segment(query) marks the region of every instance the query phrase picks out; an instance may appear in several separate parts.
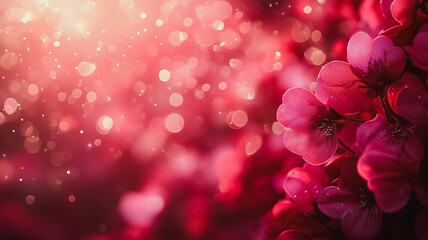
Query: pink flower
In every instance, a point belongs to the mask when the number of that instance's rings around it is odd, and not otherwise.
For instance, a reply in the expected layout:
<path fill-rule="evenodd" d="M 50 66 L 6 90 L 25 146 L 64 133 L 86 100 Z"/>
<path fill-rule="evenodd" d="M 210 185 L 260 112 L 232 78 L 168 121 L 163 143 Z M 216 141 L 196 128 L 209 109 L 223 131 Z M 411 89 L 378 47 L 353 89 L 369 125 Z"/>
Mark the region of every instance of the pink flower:
<path fill-rule="evenodd" d="M 338 143 L 336 126 L 336 122 L 340 117 L 334 112 L 329 112 L 323 104 L 309 91 L 301 88 L 291 88 L 284 93 L 283 98 L 283 102 L 277 112 L 277 119 L 285 128 L 283 139 L 286 147 L 291 151 L 302 156 L 308 162 L 315 165 L 324 164 L 336 151 Z"/>
<path fill-rule="evenodd" d="M 391 107 L 394 111 L 407 120 L 417 125 L 428 124 L 428 91 L 422 82 L 414 75 L 410 73 L 405 73 L 400 79 L 396 81 L 389 87 L 388 94 L 388 100 Z"/>
<path fill-rule="evenodd" d="M 382 213 L 379 209 L 373 196 L 373 193 L 368 190 L 366 186 L 366 182 L 359 176 L 356 170 L 356 158 L 349 158 L 343 163 L 339 180 L 339 187 L 331 186 L 323 189 L 318 196 L 318 207 L 323 213 L 332 218 L 341 219 L 341 230 L 347 239 L 374 239 L 380 231 L 382 224 Z"/>
<path fill-rule="evenodd" d="M 357 131 L 357 142 L 361 150 L 365 152 L 368 145 L 372 143 L 377 143 L 392 151 L 397 157 L 407 159 L 411 163 L 420 163 L 424 155 L 424 149 L 422 144 L 411 128 L 397 124 L 393 125 L 387 122 L 385 118 L 381 115 L 377 115 L 374 119 L 361 125 Z"/>
<path fill-rule="evenodd" d="M 286 192 L 299 206 L 304 212 L 309 213 L 314 213 L 313 202 L 316 201 L 319 191 L 325 187 L 329 183 L 329 179 L 326 172 L 323 167 L 310 165 L 312 164 L 305 163 L 303 167 L 296 167 L 289 171 L 284 181 L 283 185 Z"/>
<path fill-rule="evenodd" d="M 358 32 L 348 42 L 347 58 L 349 63 L 338 61 L 334 61 L 327 64 L 322 68 L 317 79 L 316 94 L 319 100 L 323 103 L 332 108 L 341 114 L 351 114 L 358 113 L 361 109 L 361 105 L 368 96 L 368 89 L 374 90 L 376 94 L 379 94 L 389 80 L 399 77 L 404 69 L 405 61 L 405 53 L 401 48 L 394 46 L 392 40 L 384 36 L 380 36 L 372 40 L 369 35 L 363 32 Z"/>
<path fill-rule="evenodd" d="M 419 30 L 418 34 L 414 37 L 413 42 L 413 46 L 405 46 L 404 49 L 410 54 L 413 64 L 419 68 L 423 70 L 428 71 L 428 24 L 424 24 Z"/>
<path fill-rule="evenodd" d="M 375 193 L 376 200 L 380 208 L 385 212 L 389 213 L 398 211 L 406 205 L 411 195 L 415 181 L 419 171 L 419 166 L 420 162 L 413 162 L 403 156 L 399 156 L 389 149 L 382 145 L 375 143 L 373 143 L 367 146 L 363 154 L 359 159 L 357 167 L 359 173 L 367 182 L 368 188 Z"/>

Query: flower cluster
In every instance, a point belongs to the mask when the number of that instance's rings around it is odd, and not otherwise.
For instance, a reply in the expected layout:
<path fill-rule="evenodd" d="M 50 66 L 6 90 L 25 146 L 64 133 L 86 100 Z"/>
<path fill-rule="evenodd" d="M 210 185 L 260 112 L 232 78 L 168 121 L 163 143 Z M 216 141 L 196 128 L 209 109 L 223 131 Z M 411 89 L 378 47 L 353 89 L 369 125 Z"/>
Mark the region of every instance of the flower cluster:
<path fill-rule="evenodd" d="M 332 61 L 324 65 L 320 71 L 314 89 L 289 88 L 283 96 L 282 103 L 277 112 L 277 119 L 285 128 L 283 135 L 284 144 L 292 152 L 301 156 L 305 161 L 304 167 L 297 167 L 289 171 L 283 182 L 286 198 L 276 204 L 265 222 L 267 235 L 281 239 L 304 239 L 325 238 L 368 239 L 397 237 L 401 239 L 428 239 L 428 233 L 423 226 L 427 226 L 428 197 L 428 159 L 425 154 L 427 146 L 428 102 L 428 1 L 408 0 L 372 1 L 379 5 L 385 19 L 390 16 L 386 24 L 379 23 L 380 27 L 388 25 L 392 18 L 396 24 L 382 30 L 373 38 L 364 32 L 358 32 L 351 37 L 347 46 L 347 61 Z M 403 227 L 392 230 L 393 226 Z"/>

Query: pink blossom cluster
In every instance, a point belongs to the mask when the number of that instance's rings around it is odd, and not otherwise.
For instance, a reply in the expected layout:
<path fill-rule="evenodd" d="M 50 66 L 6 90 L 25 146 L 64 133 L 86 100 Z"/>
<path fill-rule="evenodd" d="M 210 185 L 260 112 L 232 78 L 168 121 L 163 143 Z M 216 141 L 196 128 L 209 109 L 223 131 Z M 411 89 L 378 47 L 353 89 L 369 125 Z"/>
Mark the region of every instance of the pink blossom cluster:
<path fill-rule="evenodd" d="M 284 126 L 283 141 L 288 150 L 301 156 L 306 161 L 302 167 L 296 167 L 288 172 L 283 182 L 286 197 L 275 205 L 266 220 L 266 232 L 268 236 L 279 239 L 428 239 L 428 160 L 427 156 L 428 134 L 428 1 L 411 0 L 363 1 L 378 7 L 378 11 L 371 12 L 384 16 L 378 23 L 379 33 L 373 38 L 365 32 L 356 32 L 347 43 L 347 61 L 331 61 L 322 67 L 316 80 L 316 87 L 311 89 L 291 88 L 286 91 L 277 112 L 277 120 Z"/>

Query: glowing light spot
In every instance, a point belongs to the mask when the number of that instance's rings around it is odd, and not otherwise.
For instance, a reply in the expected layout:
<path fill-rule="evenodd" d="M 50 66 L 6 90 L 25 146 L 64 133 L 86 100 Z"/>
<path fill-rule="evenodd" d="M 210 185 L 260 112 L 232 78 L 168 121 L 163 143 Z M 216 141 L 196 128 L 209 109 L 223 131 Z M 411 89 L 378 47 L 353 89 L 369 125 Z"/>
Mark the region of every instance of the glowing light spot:
<path fill-rule="evenodd" d="M 313 42 L 318 42 L 320 41 L 322 37 L 322 33 L 320 31 L 316 30 L 311 34 L 311 38 Z"/>
<path fill-rule="evenodd" d="M 26 23 L 32 20 L 33 19 L 33 15 L 32 12 L 28 11 L 24 14 L 26 15 L 21 19 L 22 23 Z"/>
<path fill-rule="evenodd" d="M 217 20 L 215 21 L 214 21 L 212 25 L 214 29 L 218 30 L 220 31 L 224 29 L 224 22 L 221 20 Z"/>
<path fill-rule="evenodd" d="M 185 18 L 183 21 L 184 26 L 189 27 L 193 24 L 193 19 L 191 18 Z"/>
<path fill-rule="evenodd" d="M 127 192 L 121 196 L 122 197 L 119 203 L 119 211 L 123 218 L 129 223 L 135 226 L 147 226 L 151 224 L 154 219 L 163 209 L 165 204 L 165 200 L 159 195 L 155 193 L 128 192 Z"/>
<path fill-rule="evenodd" d="M 181 106 L 183 102 L 183 98 L 181 94 L 177 93 L 174 93 L 170 95 L 169 102 L 171 106 L 177 107 Z"/>
<path fill-rule="evenodd" d="M 170 71 L 166 69 L 162 69 L 159 73 L 159 79 L 164 82 L 168 81 L 170 79 L 171 75 Z"/>
<path fill-rule="evenodd" d="M 86 97 L 88 102 L 92 103 L 96 101 L 97 97 L 96 93 L 92 91 L 91 91 L 89 92 L 88 92 Z"/>
<path fill-rule="evenodd" d="M 238 70 L 243 67 L 241 66 L 243 65 L 241 60 L 237 59 L 230 59 L 229 62 L 230 67 L 236 70 Z"/>
<path fill-rule="evenodd" d="M 56 79 L 57 75 L 55 71 L 51 71 L 49 75 L 52 79 Z"/>
<path fill-rule="evenodd" d="M 28 87 L 28 89 L 27 89 L 29 94 L 35 96 L 33 95 L 37 95 L 39 92 L 38 86 L 34 84 L 30 84 Z"/>
<path fill-rule="evenodd" d="M 232 120 L 233 124 L 240 128 L 246 125 L 248 121 L 248 117 L 246 113 L 245 112 L 241 110 L 236 110 L 232 115 Z"/>
<path fill-rule="evenodd" d="M 201 89 L 205 92 L 209 91 L 211 87 L 210 84 L 206 83 L 202 85 Z"/>
<path fill-rule="evenodd" d="M 218 88 L 221 90 L 225 90 L 227 87 L 227 83 L 223 82 L 221 82 L 218 84 Z"/>
<path fill-rule="evenodd" d="M 302 43 L 308 40 L 310 36 L 310 29 L 308 25 L 301 23 L 300 22 L 296 20 L 296 21 L 293 25 L 292 29 L 291 30 L 291 36 L 294 41 L 298 43 Z"/>
<path fill-rule="evenodd" d="M 161 19 L 157 19 L 155 23 L 157 27 L 161 27 L 163 25 L 163 21 Z"/>
<path fill-rule="evenodd" d="M 85 77 L 89 76 L 95 71 L 96 67 L 96 65 L 88 62 L 81 62 L 77 68 L 78 72 L 80 75 Z"/>
<path fill-rule="evenodd" d="M 31 137 L 27 137 L 24 142 L 24 147 L 26 151 L 33 154 L 38 153 L 40 149 L 42 144 L 39 138 L 35 136 L 29 136 Z"/>
<path fill-rule="evenodd" d="M 15 66 L 18 61 L 18 57 L 15 53 L 9 52 L 4 54 L 3 54 L 0 59 L 0 66 L 5 69 L 8 70 Z"/>
<path fill-rule="evenodd" d="M 185 32 L 177 31 L 173 31 L 169 36 L 169 43 L 173 46 L 178 46 L 182 44 L 188 38 L 188 34 Z"/>
<path fill-rule="evenodd" d="M 10 115 L 14 113 L 17 109 L 18 105 L 17 101 L 13 98 L 7 98 L 4 103 L 4 109 L 6 113 Z"/>
<path fill-rule="evenodd" d="M 25 199 L 25 200 L 28 205 L 32 205 L 35 201 L 35 197 L 32 195 L 27 195 Z"/>
<path fill-rule="evenodd" d="M 64 121 L 61 121 L 59 124 L 59 130 L 63 132 L 64 132 L 68 131 L 69 127 L 69 126 L 68 122 Z"/>
<path fill-rule="evenodd" d="M 113 126 L 113 120 L 111 117 L 107 116 L 103 116 L 98 119 L 96 126 L 97 131 L 101 134 L 105 134 L 109 133 Z"/>
<path fill-rule="evenodd" d="M 234 49 L 239 46 L 241 42 L 241 38 L 235 31 L 231 30 L 226 30 L 220 34 L 219 37 L 220 46 L 222 46 L 228 49 Z"/>
<path fill-rule="evenodd" d="M 80 89 L 74 89 L 72 92 L 72 96 L 76 99 L 80 98 L 83 93 Z"/>
<path fill-rule="evenodd" d="M 310 48 L 306 50 L 304 54 L 306 59 L 312 64 L 318 66 L 322 64 L 323 64 L 326 59 L 326 54 L 325 56 L 324 52 L 319 49 L 314 47 L 310 47 Z"/>
<path fill-rule="evenodd" d="M 303 9 L 303 11 L 304 13 L 309 14 L 312 10 L 313 9 L 309 6 L 305 6 Z"/>
<path fill-rule="evenodd" d="M 274 122 L 272 125 L 272 132 L 277 135 L 279 135 L 283 133 L 284 129 L 284 127 L 278 122 Z"/>
<path fill-rule="evenodd" d="M 67 94 L 64 92 L 59 92 L 57 95 L 58 100 L 61 101 L 65 101 L 67 97 Z"/>
<path fill-rule="evenodd" d="M 184 127 L 184 120 L 182 116 L 178 113 L 170 113 L 165 119 L 164 123 L 165 127 L 169 132 L 173 133 L 177 133 L 181 131 Z"/>
<path fill-rule="evenodd" d="M 69 195 L 68 200 L 70 203 L 74 203 L 76 201 L 76 197 L 73 195 Z"/>
<path fill-rule="evenodd" d="M 245 146 L 245 151 L 248 156 L 253 154 L 257 152 L 260 148 L 262 144 L 262 138 L 258 135 L 252 135 L 250 136 L 249 136 L 247 141 L 248 141 Z"/>
<path fill-rule="evenodd" d="M 147 15 L 145 12 L 141 12 L 140 14 L 140 18 L 143 19 L 144 19 L 148 16 Z"/>

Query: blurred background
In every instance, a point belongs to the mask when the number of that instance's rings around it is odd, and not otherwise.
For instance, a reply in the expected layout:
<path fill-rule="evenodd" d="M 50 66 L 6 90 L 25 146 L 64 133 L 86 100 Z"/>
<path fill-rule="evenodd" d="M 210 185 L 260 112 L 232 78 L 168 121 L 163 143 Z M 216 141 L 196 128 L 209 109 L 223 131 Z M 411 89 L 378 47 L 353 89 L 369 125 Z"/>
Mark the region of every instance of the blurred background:
<path fill-rule="evenodd" d="M 3 0 L 0 6 L 0 239 L 82 239 L 95 240 L 130 239 L 269 239 L 264 232 L 264 217 L 274 203 L 283 197 L 282 180 L 289 169 L 304 162 L 301 158 L 287 151 L 282 142 L 283 127 L 276 121 L 276 111 L 285 90 L 291 87 L 301 87 L 313 90 L 318 71 L 328 60 L 345 60 L 347 40 L 359 28 L 371 34 L 389 24 L 379 14 L 375 1 L 329 0 L 94 0 Z"/>

